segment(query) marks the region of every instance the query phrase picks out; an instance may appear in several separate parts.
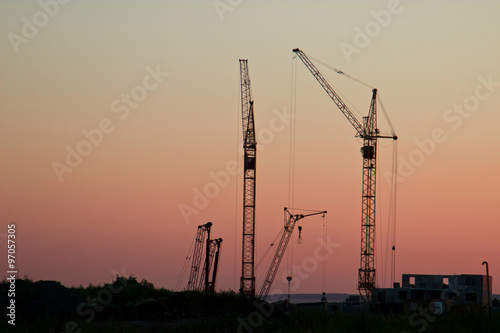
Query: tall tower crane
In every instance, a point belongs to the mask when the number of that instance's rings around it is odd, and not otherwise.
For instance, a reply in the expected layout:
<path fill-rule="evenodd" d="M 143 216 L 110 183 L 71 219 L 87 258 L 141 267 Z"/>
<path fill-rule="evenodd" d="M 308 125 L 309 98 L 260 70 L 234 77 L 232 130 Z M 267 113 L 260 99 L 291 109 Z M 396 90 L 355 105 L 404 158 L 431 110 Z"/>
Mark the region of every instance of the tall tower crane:
<path fill-rule="evenodd" d="M 251 297 L 255 297 L 254 253 L 255 223 L 255 189 L 256 185 L 255 181 L 256 173 L 256 145 L 253 106 L 253 100 L 251 94 L 250 80 L 248 70 L 248 61 L 245 59 L 239 59 L 240 67 L 241 97 L 243 137 L 244 159 L 243 212 L 242 245 L 242 272 L 240 280 L 240 292 L 245 295 Z"/>
<path fill-rule="evenodd" d="M 259 294 L 259 299 L 265 300 L 269 293 L 275 277 L 279 268 L 282 259 L 284 255 L 289 241 L 293 232 L 296 222 L 306 217 L 321 214 L 326 214 L 326 211 L 317 212 L 304 215 L 302 214 L 292 214 L 286 207 L 284 208 L 285 214 L 285 223 L 284 230 L 269 269 Z"/>
<path fill-rule="evenodd" d="M 363 160 L 362 203 L 361 234 L 361 254 L 360 267 L 358 273 L 358 290 L 363 301 L 369 301 L 371 296 L 371 291 L 375 286 L 375 264 L 374 260 L 375 250 L 375 210 L 376 188 L 376 172 L 377 138 L 390 138 L 397 141 L 397 136 L 394 134 L 390 136 L 386 135 L 381 135 L 377 127 L 377 105 L 376 101 L 377 93 L 377 89 L 372 89 L 372 96 L 368 116 L 364 117 L 362 123 L 358 120 L 334 90 L 323 75 L 319 71 L 306 54 L 297 48 L 293 51 L 300 59 L 355 129 L 356 131 L 356 137 L 363 138 L 363 145 L 361 149 Z M 340 74 L 344 74 L 342 71 L 336 71 Z"/>

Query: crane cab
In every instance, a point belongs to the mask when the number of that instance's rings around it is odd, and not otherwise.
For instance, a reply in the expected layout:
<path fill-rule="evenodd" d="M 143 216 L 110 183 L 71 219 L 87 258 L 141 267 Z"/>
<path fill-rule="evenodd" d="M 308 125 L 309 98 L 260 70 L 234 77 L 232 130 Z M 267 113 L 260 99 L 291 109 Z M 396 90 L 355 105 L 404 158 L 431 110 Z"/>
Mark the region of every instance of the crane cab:
<path fill-rule="evenodd" d="M 361 148 L 361 152 L 364 159 L 374 159 L 375 151 L 374 146 L 365 146 Z"/>
<path fill-rule="evenodd" d="M 245 170 L 250 170 L 248 169 L 255 170 L 256 162 L 256 158 L 253 156 L 246 156 L 245 159 Z"/>

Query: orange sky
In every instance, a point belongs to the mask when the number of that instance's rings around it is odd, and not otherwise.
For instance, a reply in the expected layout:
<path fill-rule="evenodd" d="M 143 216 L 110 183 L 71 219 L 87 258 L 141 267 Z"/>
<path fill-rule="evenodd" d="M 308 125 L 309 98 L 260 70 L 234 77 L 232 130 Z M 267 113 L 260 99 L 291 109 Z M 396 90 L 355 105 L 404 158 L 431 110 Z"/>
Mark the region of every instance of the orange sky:
<path fill-rule="evenodd" d="M 203 206 L 186 220 L 179 210 L 180 205 L 193 206 L 195 192 L 214 182 L 212 174 L 219 174 L 236 160 L 241 140 L 238 58 L 249 59 L 258 140 L 256 256 L 259 260 L 282 225 L 283 207 L 289 204 L 289 156 L 292 49 L 297 48 L 378 88 L 397 134 L 401 181 L 398 185 L 396 279 L 407 273 L 450 274 L 484 274 L 483 260 L 489 261 L 494 293 L 500 293 L 495 277 L 500 276 L 498 166 L 500 162 L 497 131 L 500 116 L 499 21 L 500 4 L 495 1 L 400 1 L 397 7 L 390 1 L 307 1 L 245 1 L 217 9 L 212 1 L 107 1 L 76 1 L 65 4 L 52 5 L 44 9 L 37 1 L 1 1 L 0 94 L 0 151 L 2 158 L 0 174 L 0 236 L 5 236 L 8 223 L 17 223 L 18 269 L 21 276 L 58 280 L 67 285 L 109 282 L 113 272 L 132 274 L 166 288 L 174 288 L 198 224 L 213 221 L 213 236 L 224 238 L 217 289 L 238 289 L 241 266 L 241 174 L 229 178 Z M 336 247 L 326 261 L 326 291 L 355 293 L 360 246 L 361 172 L 360 141 L 354 137 L 355 131 L 302 64 L 297 62 L 295 189 L 295 207 L 328 211 L 328 235 Z M 381 141 L 379 155 L 377 254 L 379 285 L 388 286 L 391 277 L 382 273 L 386 243 L 389 190 L 385 175 L 391 168 L 392 145 Z M 309 262 L 323 234 L 321 217 L 303 220 L 303 245 L 293 236 L 293 261 L 288 267 Z M 371 93 L 370 89 L 320 68 L 363 116 L 367 114 Z M 303 278 L 296 276 L 296 292 L 322 292 L 322 263 Z M 272 291 L 286 290 L 287 260 L 283 261 Z M 259 289 L 265 272 L 260 267 L 256 278 Z M 379 126 L 384 131 L 389 128 L 380 113 Z M 67 158 L 68 149 L 86 156 Z"/>

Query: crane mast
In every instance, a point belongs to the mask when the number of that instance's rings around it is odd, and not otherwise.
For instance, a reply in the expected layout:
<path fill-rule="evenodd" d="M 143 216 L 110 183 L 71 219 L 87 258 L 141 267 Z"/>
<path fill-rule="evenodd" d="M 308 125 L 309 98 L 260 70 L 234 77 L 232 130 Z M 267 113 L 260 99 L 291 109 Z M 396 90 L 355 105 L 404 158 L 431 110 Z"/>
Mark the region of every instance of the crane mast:
<path fill-rule="evenodd" d="M 255 192 L 256 184 L 255 180 L 256 174 L 256 146 L 254 120 L 253 105 L 253 100 L 251 94 L 250 80 L 248 70 L 248 61 L 245 59 L 240 59 L 241 106 L 242 110 L 243 143 L 244 153 L 243 204 L 242 251 L 242 272 L 240 280 L 240 292 L 245 295 L 251 297 L 255 296 L 254 250 L 255 239 Z"/>
<path fill-rule="evenodd" d="M 363 145 L 361 149 L 363 160 L 362 210 L 361 229 L 361 250 L 360 267 L 358 273 L 358 287 L 362 300 L 369 301 L 371 297 L 371 291 L 375 286 L 375 254 L 374 250 L 375 246 L 375 228 L 376 172 L 377 137 L 376 98 L 377 90 L 373 88 L 373 93 L 368 117 L 363 117 L 364 126 Z"/>
<path fill-rule="evenodd" d="M 284 230 L 274 256 L 267 274 L 259 294 L 259 298 L 264 300 L 267 298 L 283 257 L 297 221 L 309 216 L 328 213 L 326 211 L 318 212 L 304 215 L 302 214 L 291 214 L 289 210 L 285 206 L 285 223 Z"/>
<path fill-rule="evenodd" d="M 363 301 L 369 301 L 371 297 L 371 291 L 375 286 L 376 279 L 375 272 L 375 263 L 374 259 L 375 253 L 375 212 L 376 190 L 376 172 L 377 138 L 391 138 L 396 141 L 398 136 L 388 136 L 380 135 L 377 126 L 376 99 L 377 93 L 376 89 L 372 89 L 372 97 L 368 116 L 363 117 L 363 124 L 356 118 L 325 78 L 311 61 L 305 53 L 298 49 L 292 51 L 297 55 L 327 93 L 332 100 L 356 130 L 356 137 L 363 138 L 363 146 L 361 150 L 363 161 L 362 202 L 361 235 L 361 254 L 360 267 L 358 273 L 358 290 Z M 340 74 L 344 74 L 342 71 L 336 71 Z"/>

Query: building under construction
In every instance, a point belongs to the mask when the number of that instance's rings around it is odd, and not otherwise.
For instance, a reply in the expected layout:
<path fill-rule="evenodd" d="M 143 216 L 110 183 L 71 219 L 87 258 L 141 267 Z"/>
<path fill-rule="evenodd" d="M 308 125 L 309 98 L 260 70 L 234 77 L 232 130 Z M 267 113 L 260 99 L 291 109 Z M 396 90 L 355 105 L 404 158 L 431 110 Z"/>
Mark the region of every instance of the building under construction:
<path fill-rule="evenodd" d="M 440 314 L 454 309 L 467 307 L 468 308 L 474 307 L 481 308 L 491 306 L 492 277 L 484 275 L 472 275 L 468 274 L 454 275 L 433 275 L 411 274 L 402 274 L 402 284 L 394 283 L 394 288 L 374 288 L 372 291 L 372 300 L 371 305 L 372 309 L 384 312 L 400 312 L 409 313 L 417 311 L 420 308 L 427 308 L 434 314 Z"/>

